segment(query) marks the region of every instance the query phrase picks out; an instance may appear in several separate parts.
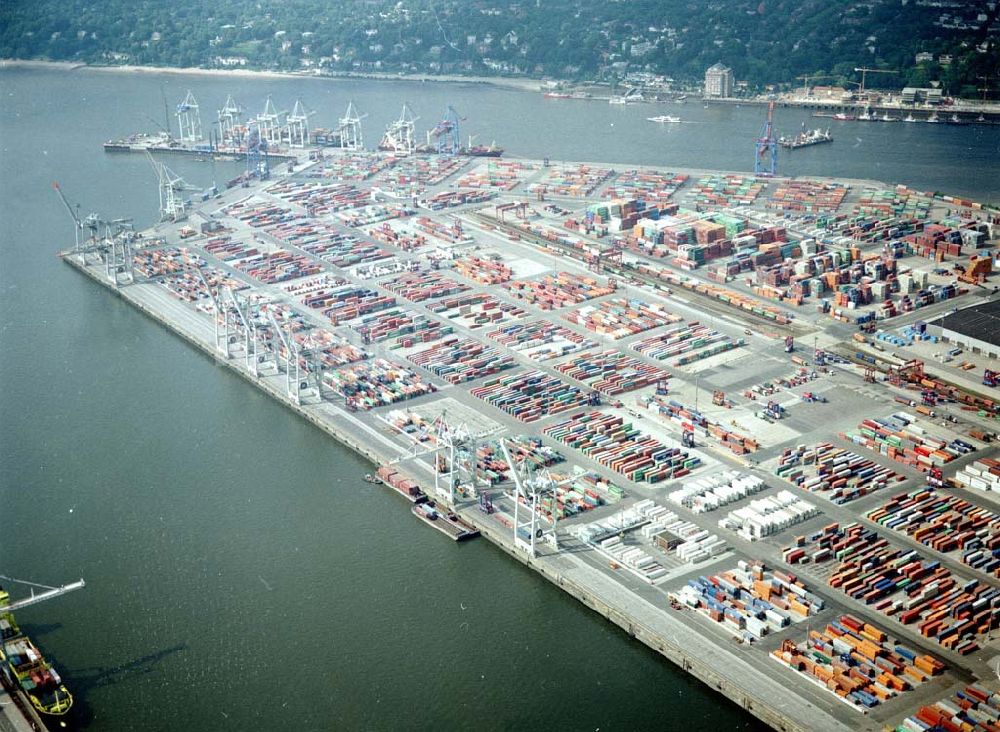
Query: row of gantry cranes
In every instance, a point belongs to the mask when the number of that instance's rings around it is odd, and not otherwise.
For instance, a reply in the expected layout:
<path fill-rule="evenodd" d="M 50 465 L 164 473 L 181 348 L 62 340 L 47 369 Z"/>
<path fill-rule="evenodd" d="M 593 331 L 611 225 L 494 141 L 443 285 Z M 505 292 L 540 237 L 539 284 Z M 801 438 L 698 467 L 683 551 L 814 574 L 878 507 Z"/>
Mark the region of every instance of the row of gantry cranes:
<path fill-rule="evenodd" d="M 301 100 L 296 100 L 291 111 L 278 109 L 269 95 L 262 112 L 252 117 L 247 116 L 244 109 L 229 94 L 223 107 L 217 111 L 217 120 L 209 131 L 207 141 L 211 148 L 247 149 L 254 145 L 269 149 L 284 147 L 302 149 L 312 144 L 336 147 L 349 151 L 364 150 L 363 120 L 369 115 L 360 112 L 351 100 L 336 129 L 310 128 L 310 119 L 316 112 L 307 109 Z M 409 155 L 419 151 L 456 155 L 462 151 L 460 132 L 461 119 L 453 107 L 449 105 L 443 118 L 427 132 L 426 145 L 417 143 L 416 123 L 419 119 L 408 103 L 404 103 L 400 116 L 388 124 L 377 148 L 398 155 Z M 205 144 L 206 139 L 199 104 L 189 89 L 175 112 L 178 128 L 177 142 L 189 145 Z M 172 134 L 168 126 L 165 132 Z"/>

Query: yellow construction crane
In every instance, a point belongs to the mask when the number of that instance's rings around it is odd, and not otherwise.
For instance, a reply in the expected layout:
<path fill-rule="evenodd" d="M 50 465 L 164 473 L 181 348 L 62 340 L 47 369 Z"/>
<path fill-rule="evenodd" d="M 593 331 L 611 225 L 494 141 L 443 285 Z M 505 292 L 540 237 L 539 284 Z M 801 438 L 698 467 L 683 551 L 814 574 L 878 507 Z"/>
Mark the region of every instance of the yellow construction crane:
<path fill-rule="evenodd" d="M 814 74 L 810 75 L 798 76 L 795 78 L 804 81 L 805 96 L 810 96 L 811 92 L 809 84 L 809 80 L 825 79 L 836 78 L 835 76 L 822 74 Z"/>
<path fill-rule="evenodd" d="M 859 95 L 864 93 L 865 89 L 866 75 L 868 73 L 884 73 L 895 74 L 899 72 L 892 70 L 879 69 L 864 67 L 859 67 L 854 69 L 855 72 L 862 72 L 862 77 L 859 88 Z"/>

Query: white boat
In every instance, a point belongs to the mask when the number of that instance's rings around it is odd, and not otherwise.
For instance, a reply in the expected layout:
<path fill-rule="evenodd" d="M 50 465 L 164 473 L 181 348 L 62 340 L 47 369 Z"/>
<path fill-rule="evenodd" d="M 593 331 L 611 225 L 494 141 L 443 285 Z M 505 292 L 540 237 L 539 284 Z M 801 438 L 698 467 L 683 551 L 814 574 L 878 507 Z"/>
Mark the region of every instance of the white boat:
<path fill-rule="evenodd" d="M 916 120 L 911 113 L 902 121 L 913 123 L 911 122 L 916 122 Z"/>
<path fill-rule="evenodd" d="M 925 122 L 930 123 L 938 123 L 939 119 L 937 113 L 935 112 L 930 115 L 925 121 Z"/>
<path fill-rule="evenodd" d="M 882 117 L 877 119 L 883 122 L 892 122 L 899 121 L 899 118 L 889 116 L 887 111 Z"/>
<path fill-rule="evenodd" d="M 862 121 L 873 121 L 877 119 L 871 112 L 870 108 L 866 107 L 862 113 L 857 116 L 857 120 Z"/>
<path fill-rule="evenodd" d="M 680 117 L 669 115 L 658 115 L 660 116 L 648 117 L 646 120 L 659 123 L 676 123 L 681 121 Z"/>

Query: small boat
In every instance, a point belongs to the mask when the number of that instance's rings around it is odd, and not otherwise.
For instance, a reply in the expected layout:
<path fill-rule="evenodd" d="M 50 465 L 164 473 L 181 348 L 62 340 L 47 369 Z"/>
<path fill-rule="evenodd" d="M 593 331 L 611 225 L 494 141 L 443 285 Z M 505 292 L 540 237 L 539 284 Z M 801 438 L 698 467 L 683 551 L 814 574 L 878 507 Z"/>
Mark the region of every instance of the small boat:
<path fill-rule="evenodd" d="M 370 473 L 366 473 L 364 479 L 367 483 L 376 484 L 383 482 L 378 477 Z"/>
<path fill-rule="evenodd" d="M 677 123 L 681 121 L 680 117 L 669 115 L 658 115 L 660 116 L 648 117 L 646 120 L 659 123 Z"/>
<path fill-rule="evenodd" d="M 866 107 L 863 112 L 858 115 L 856 119 L 859 121 L 874 121 L 878 118 L 870 112 L 870 108 Z"/>
<path fill-rule="evenodd" d="M 887 111 L 882 117 L 877 119 L 883 122 L 894 122 L 899 121 L 899 118 L 889 116 Z"/>
<path fill-rule="evenodd" d="M 849 115 L 845 113 L 836 113 L 833 115 L 833 119 L 839 121 L 854 121 L 858 118 L 853 115 Z"/>
<path fill-rule="evenodd" d="M 543 96 L 550 99 L 567 99 L 572 97 L 569 93 L 557 92 L 546 92 Z"/>
<path fill-rule="evenodd" d="M 956 114 L 952 114 L 948 120 L 947 119 L 948 124 L 957 125 L 963 125 L 967 123 Z"/>
<path fill-rule="evenodd" d="M 981 114 L 976 118 L 976 122 L 977 122 L 981 123 L 986 121 L 984 116 L 985 115 Z"/>
<path fill-rule="evenodd" d="M 911 113 L 902 121 L 905 122 L 911 123 L 916 122 L 916 120 Z"/>
<path fill-rule="evenodd" d="M 937 113 L 935 112 L 930 115 L 925 121 L 927 123 L 939 123 L 939 119 Z"/>

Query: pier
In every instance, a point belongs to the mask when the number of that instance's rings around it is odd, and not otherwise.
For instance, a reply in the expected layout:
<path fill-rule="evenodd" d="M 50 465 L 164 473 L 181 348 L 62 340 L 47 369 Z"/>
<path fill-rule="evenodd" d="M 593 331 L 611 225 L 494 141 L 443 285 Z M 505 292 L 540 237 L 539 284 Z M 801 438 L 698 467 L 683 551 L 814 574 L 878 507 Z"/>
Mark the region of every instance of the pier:
<path fill-rule="evenodd" d="M 679 667 L 778 730 L 882 730 L 973 680 L 989 685 L 997 639 L 965 629 L 981 650 L 966 656 L 829 585 L 830 565 L 787 563 L 787 547 L 831 524 L 860 522 L 890 543 L 932 557 L 961 580 L 995 581 L 991 575 L 865 518 L 894 494 L 926 482 L 919 466 L 898 464 L 840 437 L 867 416 L 898 412 L 904 387 L 868 381 L 866 368 L 839 357 L 817 362 L 816 353 L 872 353 L 851 339 L 869 315 L 891 332 L 989 295 L 978 286 L 889 315 L 880 299 L 818 310 L 817 297 L 773 296 L 779 285 L 749 281 L 752 271 L 726 275 L 720 241 L 782 228 L 788 244 L 816 238 L 817 219 L 870 206 L 873 194 L 897 189 L 875 181 L 798 181 L 710 171 L 630 171 L 627 166 L 505 159 L 500 163 L 443 156 L 389 157 L 373 153 L 326 153 L 317 160 L 298 150 L 298 170 L 229 190 L 133 237 L 120 233 L 62 253 L 65 262 L 379 467 L 390 466 L 419 484 L 443 514 L 428 523 L 454 539 L 478 534 Z M 786 639 L 798 642 L 845 612 L 883 629 L 901 644 L 942 660 L 947 670 L 866 709 L 773 659 Z M 747 628 L 681 602 L 680 590 L 700 577 L 719 576 L 757 562 L 798 578 L 796 588 L 822 601 L 750 639 Z M 907 481 L 842 504 L 774 472 L 788 447 L 822 441 L 857 451 L 895 470 Z M 663 186 L 672 180 L 677 188 L 663 200 L 661 231 L 681 220 L 692 241 L 667 253 L 667 241 L 627 242 L 622 234 L 651 225 L 648 216 L 612 232 L 612 221 L 638 214 L 612 201 L 638 197 L 642 185 Z M 734 475 L 760 477 L 764 489 L 704 513 L 673 501 L 670 494 L 693 481 L 731 482 Z M 780 498 L 783 491 L 819 510 L 769 527 L 763 537 L 720 525 L 725 517 Z M 959 427 L 931 430 L 973 442 L 976 451 L 947 464 L 956 471 L 996 448 L 968 435 L 992 427 L 990 416 L 941 404 L 940 411 L 961 418 Z M 642 532 L 670 513 L 672 530 L 721 538 L 700 560 L 683 559 L 668 532 Z M 899 205 L 918 206 L 936 221 L 959 209 L 989 228 L 993 211 L 916 194 Z M 934 260 L 915 252 L 898 260 L 945 289 L 954 276 L 933 273 Z M 597 523 L 624 537 L 626 551 L 613 561 L 590 528 Z M 388 165 L 419 181 L 415 187 L 395 192 L 380 171 Z M 990 392 L 951 368 L 950 381 L 988 401 Z M 777 419 L 761 418 L 768 400 L 745 396 L 767 382 Z M 340 179 L 347 167 L 372 170 L 361 182 Z M 503 468 L 508 448 L 533 469 Z M 515 291 L 512 281 L 542 282 L 530 296 Z M 880 253 L 882 241 L 858 241 L 856 249 Z M 990 498 L 959 491 L 960 496 L 994 509 Z M 893 348 L 924 356 L 922 341 Z M 485 196 L 443 196 L 481 186 Z M 829 403 L 803 399 L 803 390 L 828 397 Z M 127 244 L 130 260 L 114 253 Z M 450 508 L 462 523 L 445 521 Z M 519 491 L 521 479 L 538 491 Z"/>

